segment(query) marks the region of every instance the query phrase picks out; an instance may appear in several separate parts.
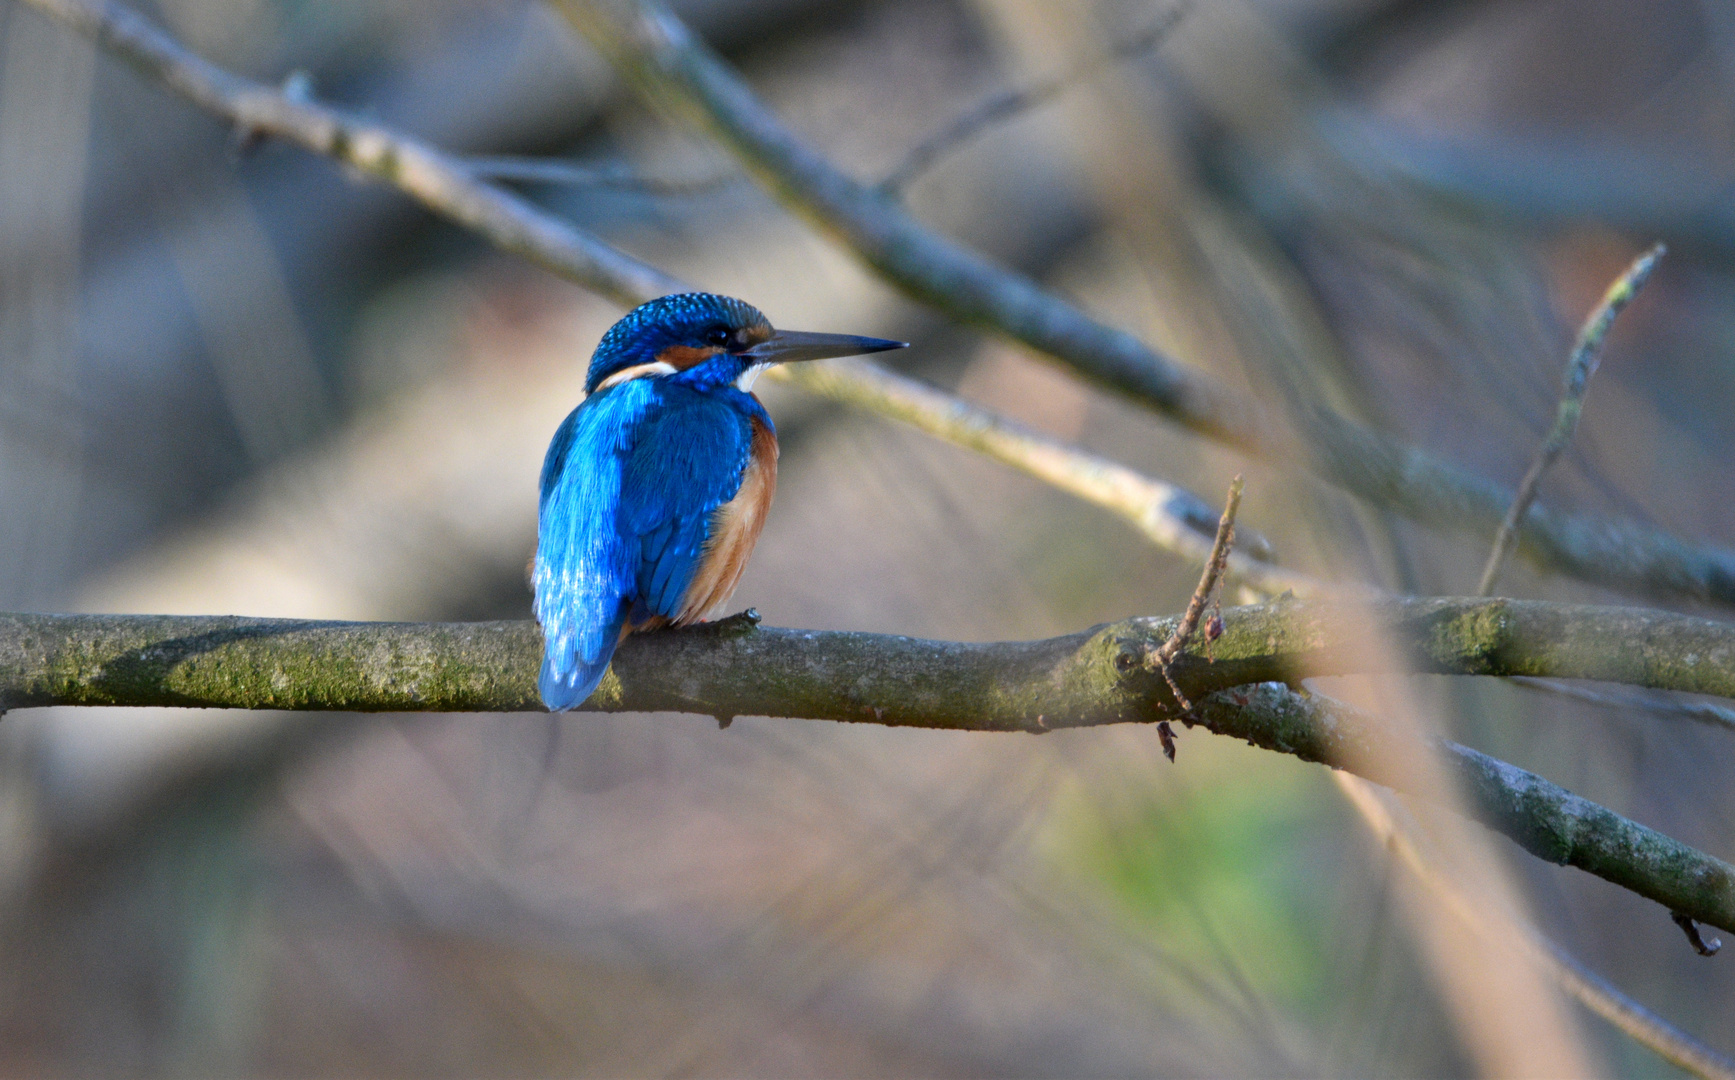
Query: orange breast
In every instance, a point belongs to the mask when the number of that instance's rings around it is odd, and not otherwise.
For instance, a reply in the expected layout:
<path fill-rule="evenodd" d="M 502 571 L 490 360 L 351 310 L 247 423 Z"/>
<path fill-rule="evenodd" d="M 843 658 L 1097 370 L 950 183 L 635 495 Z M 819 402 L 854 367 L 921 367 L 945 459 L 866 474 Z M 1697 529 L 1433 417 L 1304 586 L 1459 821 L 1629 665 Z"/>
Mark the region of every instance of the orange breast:
<path fill-rule="evenodd" d="M 751 456 L 737 494 L 714 512 L 705 552 L 673 623 L 678 626 L 694 623 L 728 600 L 736 588 L 761 531 L 775 492 L 777 471 L 778 445 L 772 430 L 756 418 L 752 422 Z"/>

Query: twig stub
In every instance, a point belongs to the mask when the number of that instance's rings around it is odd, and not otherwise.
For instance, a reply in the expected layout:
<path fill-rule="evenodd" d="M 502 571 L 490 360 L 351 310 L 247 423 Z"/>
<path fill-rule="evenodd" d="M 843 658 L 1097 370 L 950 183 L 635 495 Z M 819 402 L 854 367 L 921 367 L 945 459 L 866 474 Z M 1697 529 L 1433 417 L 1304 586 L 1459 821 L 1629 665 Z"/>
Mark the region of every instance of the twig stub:
<path fill-rule="evenodd" d="M 1714 936 L 1706 937 L 1695 919 L 1683 913 L 1676 911 L 1671 913 L 1671 918 L 1684 933 L 1694 949 L 1700 956 L 1709 957 L 1718 953 L 1722 946 L 1721 940 Z"/>
<path fill-rule="evenodd" d="M 1224 511 L 1219 521 L 1212 549 L 1197 586 L 1184 613 L 1167 640 L 1149 655 L 1149 663 L 1161 673 L 1183 713 L 1191 713 L 1194 707 L 1173 677 L 1170 665 L 1178 658 L 1197 629 L 1221 582 L 1234 540 L 1235 520 L 1243 490 L 1243 476 L 1237 475 L 1231 483 Z M 1175 735 L 1167 719 L 1158 722 L 1157 729 L 1164 753 L 1172 763 L 1175 759 Z M 1207 646 L 1221 633 L 1220 629 L 1214 634 L 1207 630 Z M 1213 626 L 1220 625 L 1220 618 L 1213 618 Z"/>

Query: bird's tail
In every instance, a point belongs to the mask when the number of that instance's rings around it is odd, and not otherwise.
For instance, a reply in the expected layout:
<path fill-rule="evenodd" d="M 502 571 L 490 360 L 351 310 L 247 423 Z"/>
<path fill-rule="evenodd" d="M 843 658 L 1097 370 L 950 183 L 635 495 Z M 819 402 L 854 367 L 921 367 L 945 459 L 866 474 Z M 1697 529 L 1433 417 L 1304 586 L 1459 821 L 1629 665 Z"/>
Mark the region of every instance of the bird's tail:
<path fill-rule="evenodd" d="M 584 702 L 594 691 L 608 668 L 617 645 L 624 636 L 627 609 L 623 603 L 612 623 L 586 630 L 556 629 L 545 625 L 545 654 L 539 679 L 539 693 L 546 707 L 555 712 L 571 710 Z"/>

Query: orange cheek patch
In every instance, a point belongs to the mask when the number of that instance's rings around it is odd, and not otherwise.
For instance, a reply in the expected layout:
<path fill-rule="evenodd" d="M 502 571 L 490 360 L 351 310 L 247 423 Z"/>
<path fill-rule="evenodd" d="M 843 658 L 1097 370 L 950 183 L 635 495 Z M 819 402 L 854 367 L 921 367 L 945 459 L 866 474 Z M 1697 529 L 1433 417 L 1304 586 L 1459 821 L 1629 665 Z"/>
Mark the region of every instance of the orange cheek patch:
<path fill-rule="evenodd" d="M 688 369 L 723 351 L 716 346 L 699 347 L 676 345 L 667 347 L 657 354 L 657 360 L 667 364 L 679 371 Z"/>

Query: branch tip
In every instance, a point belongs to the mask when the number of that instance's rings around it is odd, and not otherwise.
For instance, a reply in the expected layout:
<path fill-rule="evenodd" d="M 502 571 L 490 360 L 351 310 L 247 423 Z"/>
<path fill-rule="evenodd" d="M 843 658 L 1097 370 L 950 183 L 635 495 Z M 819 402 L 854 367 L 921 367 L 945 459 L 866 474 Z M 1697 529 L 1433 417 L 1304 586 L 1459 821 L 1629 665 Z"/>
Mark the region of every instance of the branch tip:
<path fill-rule="evenodd" d="M 1718 937 L 1704 935 L 1698 923 L 1693 917 L 1678 911 L 1673 911 L 1670 918 L 1683 931 L 1689 942 L 1699 956 L 1710 957 L 1718 953 L 1723 945 Z"/>
<path fill-rule="evenodd" d="M 1598 365 L 1602 345 L 1616 318 L 1644 286 L 1667 247 L 1659 242 L 1635 260 L 1613 282 L 1583 324 L 1563 373 L 1562 392 L 1553 424 L 1522 481 L 1499 528 L 1478 585 L 1477 595 L 1490 596 L 1503 564 L 1517 540 L 1519 530 L 1536 498 L 1542 476 L 1569 444 L 1577 428 L 1590 381 Z"/>

